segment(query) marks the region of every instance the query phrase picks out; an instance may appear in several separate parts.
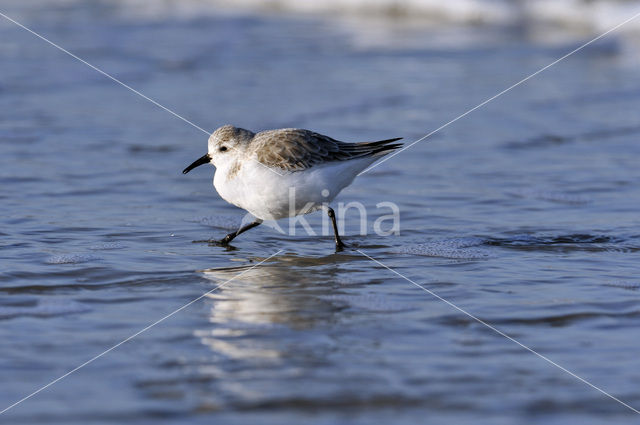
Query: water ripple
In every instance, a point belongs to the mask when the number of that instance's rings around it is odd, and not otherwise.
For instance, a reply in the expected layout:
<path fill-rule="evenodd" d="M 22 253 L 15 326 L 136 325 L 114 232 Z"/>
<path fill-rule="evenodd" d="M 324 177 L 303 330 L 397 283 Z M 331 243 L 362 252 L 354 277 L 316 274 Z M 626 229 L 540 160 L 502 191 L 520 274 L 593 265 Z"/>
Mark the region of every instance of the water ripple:
<path fill-rule="evenodd" d="M 9 319 L 22 316 L 39 317 L 52 317 L 91 311 L 91 308 L 83 304 L 70 300 L 52 300 L 45 299 L 31 303 L 25 302 L 20 305 L 8 305 L 0 306 L 0 319 Z"/>

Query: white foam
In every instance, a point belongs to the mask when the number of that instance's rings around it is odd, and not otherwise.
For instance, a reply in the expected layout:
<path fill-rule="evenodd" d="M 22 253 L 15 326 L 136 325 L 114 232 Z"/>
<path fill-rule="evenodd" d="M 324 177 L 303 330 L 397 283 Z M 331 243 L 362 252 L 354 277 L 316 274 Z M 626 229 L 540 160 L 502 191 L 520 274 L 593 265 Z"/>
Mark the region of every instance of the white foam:
<path fill-rule="evenodd" d="M 91 254 L 77 253 L 75 254 L 67 254 L 55 255 L 47 259 L 45 263 L 52 264 L 70 264 L 83 263 L 102 259 L 101 258 Z"/>
<path fill-rule="evenodd" d="M 623 289 L 634 290 L 639 290 L 640 288 L 640 281 L 613 281 L 603 284 L 606 286 L 619 288 Z"/>
<path fill-rule="evenodd" d="M 523 2 L 523 14 L 528 21 L 558 24 L 568 26 L 587 27 L 597 31 L 605 31 L 632 17 L 639 12 L 640 3 L 636 0 L 627 1 L 595 0 L 539 0 L 535 1 Z M 622 29 L 640 29 L 640 23 L 632 21 Z"/>
<path fill-rule="evenodd" d="M 457 238 L 440 240 L 424 243 L 405 245 L 392 249 L 393 253 L 417 255 L 458 259 L 482 259 L 491 257 L 491 253 L 488 249 L 480 247 L 485 242 L 482 238 Z"/>
<path fill-rule="evenodd" d="M 621 1 L 601 0 L 538 0 L 534 1 L 490 0 L 327 0 L 304 1 L 290 0 L 116 0 L 125 10 L 126 15 L 146 18 L 181 17 L 195 17 L 204 14 L 219 14 L 223 11 L 266 12 L 289 12 L 326 15 L 331 17 L 354 16 L 372 16 L 389 17 L 397 20 L 402 17 L 427 19 L 435 23 L 514 25 L 552 24 L 571 27 L 589 28 L 595 31 L 605 31 L 638 13 L 640 1 L 636 0 Z M 636 20 L 626 25 L 622 30 L 640 29 L 640 22 Z"/>
<path fill-rule="evenodd" d="M 112 250 L 125 248 L 123 244 L 119 242 L 103 242 L 105 243 L 101 243 L 90 246 L 90 248 L 88 249 L 95 250 Z"/>

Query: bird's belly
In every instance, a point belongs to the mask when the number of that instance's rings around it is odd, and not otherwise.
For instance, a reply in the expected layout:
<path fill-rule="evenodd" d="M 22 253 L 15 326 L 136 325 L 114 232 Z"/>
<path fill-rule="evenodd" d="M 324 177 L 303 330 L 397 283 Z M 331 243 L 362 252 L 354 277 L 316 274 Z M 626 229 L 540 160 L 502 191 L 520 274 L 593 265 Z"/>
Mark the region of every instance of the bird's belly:
<path fill-rule="evenodd" d="M 265 220 L 274 220 L 309 213 L 319 209 L 334 198 L 345 185 L 336 186 L 334 179 L 326 179 L 321 170 L 309 170 L 279 175 L 265 168 L 264 170 L 254 170 L 250 173 L 242 173 L 231 179 L 226 179 L 214 177 L 214 186 L 224 200 L 247 211 L 257 218 Z"/>

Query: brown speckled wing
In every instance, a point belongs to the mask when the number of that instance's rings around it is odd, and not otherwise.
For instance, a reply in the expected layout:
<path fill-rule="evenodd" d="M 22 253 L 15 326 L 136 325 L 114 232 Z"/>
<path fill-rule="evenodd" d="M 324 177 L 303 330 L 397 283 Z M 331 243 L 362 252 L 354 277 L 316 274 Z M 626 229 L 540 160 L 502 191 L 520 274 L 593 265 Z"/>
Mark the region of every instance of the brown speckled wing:
<path fill-rule="evenodd" d="M 375 142 L 353 143 L 344 143 L 312 131 L 300 129 L 282 129 L 266 131 L 256 134 L 251 144 L 253 153 L 258 161 L 267 166 L 288 171 L 301 171 L 323 163 L 347 160 L 369 156 L 379 153 L 390 152 L 402 146 L 401 144 L 393 142 L 401 139 L 397 138 Z"/>

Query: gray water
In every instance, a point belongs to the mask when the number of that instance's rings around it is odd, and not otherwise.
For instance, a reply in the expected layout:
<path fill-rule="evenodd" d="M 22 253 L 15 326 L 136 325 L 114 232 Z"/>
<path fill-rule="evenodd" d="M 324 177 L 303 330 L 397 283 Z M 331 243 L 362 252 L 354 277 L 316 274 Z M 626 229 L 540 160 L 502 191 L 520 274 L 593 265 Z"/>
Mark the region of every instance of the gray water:
<path fill-rule="evenodd" d="M 356 248 L 632 406 L 640 409 L 640 280 L 638 273 L 640 90 L 638 51 L 632 37 L 613 35 L 581 51 L 357 179 L 336 201 L 359 201 L 367 207 L 370 222 L 389 211 L 375 207 L 381 201 L 395 202 L 401 209 L 400 236 L 360 235 L 356 211 L 346 214 L 346 251 L 335 254 L 331 236 L 286 235 L 261 227 L 239 237 L 230 250 L 191 241 L 225 235 L 244 213 L 220 200 L 211 185 L 213 168 L 204 166 L 184 177 L 180 170 L 206 151 L 206 135 L 2 18 L 0 25 L 0 341 L 0 410 L 8 406 L 229 279 L 239 277 L 1 415 L 0 422 L 16 424 L 197 423 L 260 424 L 406 423 L 589 424 L 637 422 L 637 414 L 360 254 Z M 550 43 L 548 34 L 514 28 L 465 27 L 435 28 L 380 21 L 342 21 L 294 15 L 210 14 L 136 14 L 126 7 L 100 3 L 5 2 L 2 11 L 209 131 L 227 123 L 255 130 L 291 126 L 307 128 L 350 142 L 400 136 L 412 142 L 588 40 L 585 34 L 561 34 Z M 322 213 L 314 213 L 309 222 L 319 227 Z"/>

